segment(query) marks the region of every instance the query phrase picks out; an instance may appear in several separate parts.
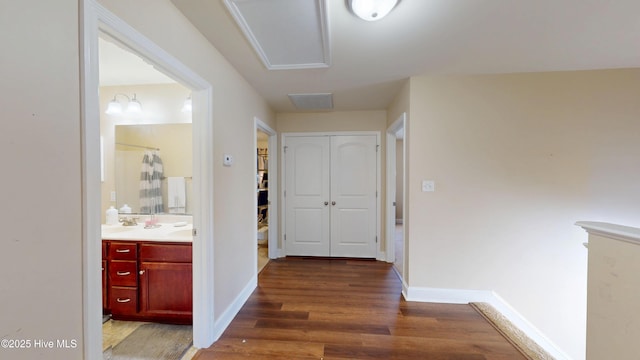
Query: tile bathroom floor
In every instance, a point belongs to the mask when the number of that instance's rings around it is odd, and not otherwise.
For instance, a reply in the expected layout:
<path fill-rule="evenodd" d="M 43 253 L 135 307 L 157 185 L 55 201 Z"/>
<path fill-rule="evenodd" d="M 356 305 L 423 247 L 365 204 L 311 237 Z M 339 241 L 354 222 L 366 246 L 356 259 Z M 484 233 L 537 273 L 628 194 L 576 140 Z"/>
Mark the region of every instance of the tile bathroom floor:
<path fill-rule="evenodd" d="M 116 345 L 122 341 L 141 325 L 145 324 L 145 322 L 128 321 L 108 320 L 102 325 L 103 333 L 103 352 L 111 346 L 115 347 Z M 192 345 L 183 356 L 180 360 L 191 360 L 197 351 Z"/>

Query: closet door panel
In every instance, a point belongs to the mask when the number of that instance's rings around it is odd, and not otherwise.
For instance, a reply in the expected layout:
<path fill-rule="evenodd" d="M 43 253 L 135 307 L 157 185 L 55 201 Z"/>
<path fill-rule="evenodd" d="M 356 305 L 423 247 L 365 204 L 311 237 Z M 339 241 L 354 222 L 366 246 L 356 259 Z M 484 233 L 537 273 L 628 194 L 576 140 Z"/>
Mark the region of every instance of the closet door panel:
<path fill-rule="evenodd" d="M 377 155 L 377 136 L 332 136 L 331 142 L 331 256 L 342 257 L 353 257 L 376 258 L 376 225 Z"/>
<path fill-rule="evenodd" d="M 285 217 L 286 251 L 287 255 L 310 256 L 330 256 L 329 205 L 329 164 L 330 160 L 329 137 L 310 136 L 308 137 L 287 137 L 285 145 L 285 201 L 286 213 Z"/>

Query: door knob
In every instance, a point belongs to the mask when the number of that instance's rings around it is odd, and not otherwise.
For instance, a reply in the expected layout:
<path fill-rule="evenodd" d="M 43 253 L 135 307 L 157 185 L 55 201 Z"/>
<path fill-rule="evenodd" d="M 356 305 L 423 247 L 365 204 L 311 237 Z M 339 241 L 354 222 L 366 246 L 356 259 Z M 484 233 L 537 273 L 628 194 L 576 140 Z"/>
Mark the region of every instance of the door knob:
<path fill-rule="evenodd" d="M 336 204 L 336 202 L 334 201 L 332 201 L 332 205 L 335 206 Z"/>
<path fill-rule="evenodd" d="M 327 201 L 325 201 L 324 204 L 326 206 L 330 203 Z"/>

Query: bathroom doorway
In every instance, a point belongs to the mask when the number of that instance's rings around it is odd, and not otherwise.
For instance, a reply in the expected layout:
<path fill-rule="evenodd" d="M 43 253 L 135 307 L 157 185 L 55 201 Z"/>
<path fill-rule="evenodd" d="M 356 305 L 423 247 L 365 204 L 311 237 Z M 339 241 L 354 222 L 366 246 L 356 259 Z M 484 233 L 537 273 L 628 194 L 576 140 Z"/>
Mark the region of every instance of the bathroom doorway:
<path fill-rule="evenodd" d="M 83 195 L 83 294 L 84 359 L 102 358 L 102 297 L 100 273 L 101 227 L 105 215 L 102 209 L 102 191 L 103 167 L 100 136 L 99 59 L 99 37 L 105 35 L 116 41 L 125 48 L 136 54 L 164 74 L 168 74 L 190 90 L 194 110 L 192 118 L 193 150 L 193 226 L 197 233 L 193 238 L 193 342 L 196 347 L 205 347 L 210 345 L 215 337 L 213 325 L 205 319 L 212 319 L 214 310 L 213 266 L 213 235 L 211 217 L 213 213 L 213 181 L 211 168 L 213 143 L 211 103 L 211 85 L 176 59 L 96 2 L 84 0 L 82 10 L 82 79 Z M 197 241 L 202 238 L 210 241 Z"/>
<path fill-rule="evenodd" d="M 102 213 L 113 213 L 119 222 L 113 222 L 106 215 L 102 235 L 102 242 L 106 252 L 103 256 L 103 353 L 117 356 L 131 339 L 133 333 L 142 334 L 147 327 L 138 319 L 130 319 L 140 313 L 159 314 L 170 308 L 185 309 L 179 322 L 190 321 L 192 302 L 192 263 L 172 263 L 176 268 L 170 273 L 156 262 L 138 266 L 137 281 L 133 281 L 126 287 L 122 286 L 129 272 L 120 269 L 126 262 L 118 258 L 112 249 L 116 244 L 136 246 L 134 241 L 120 240 L 124 233 L 146 235 L 147 242 L 156 240 L 146 228 L 155 228 L 154 232 L 169 233 L 175 229 L 188 231 L 193 228 L 193 133 L 191 103 L 191 90 L 159 71 L 106 34 L 99 36 L 99 57 L 100 131 L 102 147 Z M 150 311 L 142 300 L 143 294 L 156 294 L 152 298 L 164 297 L 163 293 L 175 291 L 184 287 L 185 296 Z M 190 325 L 167 327 L 172 334 L 193 333 Z M 170 281 L 172 275 L 182 278 L 170 288 L 159 280 L 150 284 L 151 273 L 156 278 Z M 192 247 L 191 238 L 177 239 L 181 245 L 172 245 L 172 251 Z M 191 335 L 180 338 L 182 342 L 166 345 L 178 348 L 189 348 Z M 137 301 L 138 314 L 128 310 L 129 304 Z M 143 194 L 143 184 L 151 186 Z M 147 316 L 140 320 L 153 321 Z M 154 171 L 148 182 L 148 173 Z M 150 224 L 142 228 L 146 221 Z M 130 109 L 132 103 L 136 108 Z"/>

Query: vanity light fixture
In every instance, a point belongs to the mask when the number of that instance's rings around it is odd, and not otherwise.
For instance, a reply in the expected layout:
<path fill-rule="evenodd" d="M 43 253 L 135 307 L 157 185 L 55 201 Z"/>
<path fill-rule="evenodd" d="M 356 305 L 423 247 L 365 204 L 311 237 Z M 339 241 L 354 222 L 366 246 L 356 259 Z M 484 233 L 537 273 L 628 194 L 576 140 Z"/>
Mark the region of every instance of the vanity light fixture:
<path fill-rule="evenodd" d="M 117 99 L 118 96 L 123 96 L 127 99 L 128 103 L 127 104 L 126 113 L 131 114 L 142 114 L 142 107 L 140 102 L 136 98 L 136 94 L 134 93 L 132 98 L 122 93 L 118 93 L 113 96 L 115 97 L 108 104 L 105 113 L 109 115 L 119 115 L 123 113 L 122 105 Z"/>
<path fill-rule="evenodd" d="M 400 0 L 348 0 L 348 5 L 352 13 L 364 20 L 369 21 L 376 21 L 381 19 L 389 13 L 397 4 Z"/>
<path fill-rule="evenodd" d="M 190 95 L 184 102 L 183 106 L 181 111 L 184 113 L 187 112 L 191 112 L 192 110 L 192 99 Z"/>

